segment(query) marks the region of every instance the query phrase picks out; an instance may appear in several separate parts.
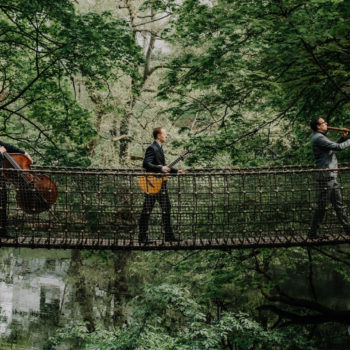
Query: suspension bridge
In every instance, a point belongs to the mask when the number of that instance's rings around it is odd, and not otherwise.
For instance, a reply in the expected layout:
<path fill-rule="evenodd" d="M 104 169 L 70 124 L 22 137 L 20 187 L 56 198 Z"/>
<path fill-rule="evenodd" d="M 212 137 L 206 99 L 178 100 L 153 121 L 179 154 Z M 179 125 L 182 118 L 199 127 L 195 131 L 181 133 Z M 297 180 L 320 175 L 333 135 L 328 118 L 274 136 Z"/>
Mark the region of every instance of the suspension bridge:
<path fill-rule="evenodd" d="M 146 244 L 138 241 L 139 228 L 138 223 L 145 196 L 137 180 L 145 174 L 139 169 L 107 169 L 56 167 L 38 166 L 27 172 L 37 176 L 46 175 L 56 184 L 58 194 L 56 202 L 49 209 L 39 213 L 26 213 L 18 203 L 18 183 L 6 183 L 7 193 L 7 235 L 0 238 L 2 246 L 42 248 L 135 250 L 222 249 L 273 247 L 283 247 L 350 243 L 350 236 L 346 234 L 338 221 L 333 208 L 328 204 L 322 227 L 322 235 L 315 240 L 308 237 L 312 213 L 316 202 L 317 189 L 315 177 L 316 173 L 324 171 L 315 169 L 311 166 L 296 166 L 218 169 L 191 169 L 182 175 L 168 176 L 167 187 L 171 205 L 171 222 L 174 234 L 178 240 L 169 242 L 164 239 L 164 231 L 160 206 L 157 202 L 150 217 L 148 233 L 149 242 Z M 350 207 L 350 164 L 343 164 L 338 170 L 338 179 L 341 187 L 345 207 Z"/>

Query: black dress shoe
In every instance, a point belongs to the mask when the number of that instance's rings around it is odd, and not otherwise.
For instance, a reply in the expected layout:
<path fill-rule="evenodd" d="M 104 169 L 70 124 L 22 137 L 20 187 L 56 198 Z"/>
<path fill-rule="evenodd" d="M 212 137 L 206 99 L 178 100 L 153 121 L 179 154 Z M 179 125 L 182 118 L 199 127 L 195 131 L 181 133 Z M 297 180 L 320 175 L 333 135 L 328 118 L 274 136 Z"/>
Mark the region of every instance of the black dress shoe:
<path fill-rule="evenodd" d="M 308 238 L 311 239 L 317 239 L 321 237 L 321 235 L 319 231 L 310 231 L 308 234 Z"/>
<path fill-rule="evenodd" d="M 177 238 L 176 239 L 173 235 L 172 237 L 165 237 L 164 241 L 167 242 L 179 242 L 182 240 Z"/>
<path fill-rule="evenodd" d="M 13 238 L 8 234 L 6 229 L 1 229 L 0 232 L 0 238 Z"/>
<path fill-rule="evenodd" d="M 140 244 L 151 244 L 155 242 L 150 240 L 146 237 L 141 237 L 140 239 L 140 236 L 138 240 Z"/>
<path fill-rule="evenodd" d="M 139 234 L 138 237 L 138 241 L 141 242 L 147 241 L 148 239 L 146 234 Z"/>

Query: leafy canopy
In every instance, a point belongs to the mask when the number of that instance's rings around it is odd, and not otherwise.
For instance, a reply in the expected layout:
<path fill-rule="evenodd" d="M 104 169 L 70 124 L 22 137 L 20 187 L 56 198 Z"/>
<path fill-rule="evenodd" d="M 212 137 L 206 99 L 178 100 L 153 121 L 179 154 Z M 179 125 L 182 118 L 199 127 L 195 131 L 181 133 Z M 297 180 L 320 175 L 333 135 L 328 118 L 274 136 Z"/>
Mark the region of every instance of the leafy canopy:
<path fill-rule="evenodd" d="M 125 20 L 116 20 L 107 12 L 100 14 L 94 13 L 78 14 L 69 0 L 47 1 L 3 0 L 0 5 L 0 106 L 1 134 L 20 141 L 23 147 L 35 149 L 38 153 L 44 155 L 46 164 L 54 160 L 67 164 L 87 164 L 87 143 L 96 133 L 92 124 L 92 115 L 76 101 L 76 77 L 86 80 L 97 89 L 104 88 L 109 80 L 117 79 L 123 73 L 138 79 L 138 75 L 134 66 L 142 57 Z"/>
<path fill-rule="evenodd" d="M 194 161 L 210 161 L 215 154 L 225 153 L 229 155 L 232 162 L 254 163 L 279 162 L 300 162 L 300 157 L 307 157 L 306 161 L 311 161 L 311 153 L 304 150 L 309 133 L 308 123 L 312 116 L 322 114 L 333 123 L 346 123 L 350 122 L 349 107 L 350 97 L 348 67 L 350 56 L 349 22 L 350 18 L 350 5 L 349 1 L 297 0 L 271 1 L 230 1 L 204 2 L 193 0 L 186 0 L 176 9 L 177 15 L 169 40 L 180 43 L 183 48 L 172 62 L 166 81 L 162 86 L 159 95 L 172 101 L 170 111 L 175 119 L 186 125 L 182 130 L 191 137 L 192 148 L 196 149 Z M 288 135 L 293 127 L 298 133 Z M 301 148 L 300 152 L 293 151 L 293 146 Z"/>

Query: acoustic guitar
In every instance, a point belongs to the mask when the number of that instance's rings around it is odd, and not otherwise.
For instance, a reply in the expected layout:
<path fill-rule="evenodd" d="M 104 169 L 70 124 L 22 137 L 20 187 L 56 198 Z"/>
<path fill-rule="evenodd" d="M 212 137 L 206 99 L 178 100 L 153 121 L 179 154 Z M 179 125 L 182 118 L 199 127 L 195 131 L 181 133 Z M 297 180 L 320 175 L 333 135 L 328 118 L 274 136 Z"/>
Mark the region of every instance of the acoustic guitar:
<path fill-rule="evenodd" d="M 160 190 L 162 186 L 163 182 L 168 181 L 168 177 L 155 173 L 147 173 L 147 175 L 142 176 L 138 177 L 138 183 L 143 192 L 149 195 L 153 195 L 158 193 Z M 184 159 L 184 158 L 192 151 L 188 150 L 187 151 L 167 166 L 171 168 L 176 165 L 179 161 Z"/>

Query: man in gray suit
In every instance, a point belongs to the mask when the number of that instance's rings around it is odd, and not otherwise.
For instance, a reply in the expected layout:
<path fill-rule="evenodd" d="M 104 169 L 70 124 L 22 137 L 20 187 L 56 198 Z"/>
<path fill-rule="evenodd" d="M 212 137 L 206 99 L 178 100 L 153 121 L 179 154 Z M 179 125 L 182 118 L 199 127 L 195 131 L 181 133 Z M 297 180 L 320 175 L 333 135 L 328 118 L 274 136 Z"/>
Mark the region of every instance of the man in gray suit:
<path fill-rule="evenodd" d="M 343 205 L 342 197 L 339 185 L 337 181 L 337 171 L 331 170 L 338 168 L 337 158 L 335 152 L 350 147 L 350 139 L 347 140 L 348 132 L 342 131 L 342 137 L 336 142 L 329 140 L 325 135 L 328 129 L 327 122 L 321 117 L 316 117 L 310 121 L 311 128 L 314 132 L 311 139 L 312 148 L 315 157 L 316 169 L 330 169 L 330 171 L 318 173 L 316 178 L 317 182 L 317 198 L 316 207 L 312 215 L 311 230 L 309 233 L 309 238 L 316 238 L 320 236 L 320 226 L 324 217 L 326 205 L 328 201 L 331 201 L 338 218 L 347 234 L 350 234 L 350 223 Z"/>

